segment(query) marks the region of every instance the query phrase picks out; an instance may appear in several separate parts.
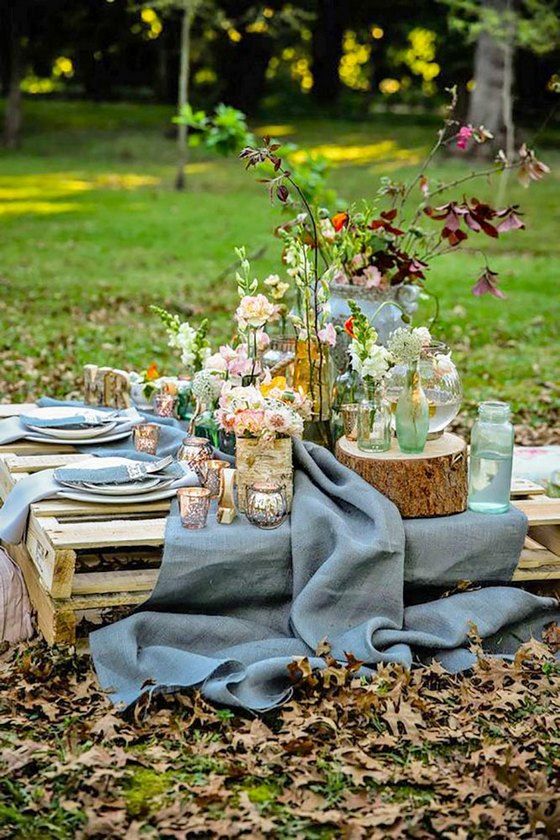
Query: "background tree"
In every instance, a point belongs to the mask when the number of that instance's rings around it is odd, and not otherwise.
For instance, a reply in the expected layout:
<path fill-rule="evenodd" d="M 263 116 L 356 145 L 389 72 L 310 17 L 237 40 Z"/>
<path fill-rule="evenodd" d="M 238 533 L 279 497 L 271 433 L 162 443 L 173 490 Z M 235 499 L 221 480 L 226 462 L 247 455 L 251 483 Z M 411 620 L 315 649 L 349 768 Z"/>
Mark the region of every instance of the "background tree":
<path fill-rule="evenodd" d="M 505 143 L 507 157 L 511 159 L 514 153 L 515 139 L 513 102 L 515 55 L 520 48 L 541 56 L 555 49 L 560 43 L 560 19 L 558 15 L 559 5 L 557 0 L 443 0 L 451 8 L 450 27 L 462 32 L 468 40 L 476 40 L 473 85 L 469 106 L 468 122 L 476 126 L 484 125 L 497 139 L 500 144 Z"/>

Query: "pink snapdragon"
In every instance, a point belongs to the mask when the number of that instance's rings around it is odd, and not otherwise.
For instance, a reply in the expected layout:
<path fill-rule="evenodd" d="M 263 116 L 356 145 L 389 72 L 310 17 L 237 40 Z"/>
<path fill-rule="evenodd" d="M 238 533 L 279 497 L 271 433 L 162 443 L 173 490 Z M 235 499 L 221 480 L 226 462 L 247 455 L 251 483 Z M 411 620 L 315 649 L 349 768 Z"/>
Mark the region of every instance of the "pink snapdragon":
<path fill-rule="evenodd" d="M 321 342 L 330 346 L 330 347 L 334 347 L 336 344 L 337 336 L 336 331 L 332 323 L 327 323 L 322 329 L 318 331 L 318 337 Z"/>
<path fill-rule="evenodd" d="M 473 127 L 470 125 L 464 125 L 459 129 L 456 141 L 456 145 L 458 149 L 462 150 L 466 150 L 468 146 L 470 140 L 473 135 Z"/>

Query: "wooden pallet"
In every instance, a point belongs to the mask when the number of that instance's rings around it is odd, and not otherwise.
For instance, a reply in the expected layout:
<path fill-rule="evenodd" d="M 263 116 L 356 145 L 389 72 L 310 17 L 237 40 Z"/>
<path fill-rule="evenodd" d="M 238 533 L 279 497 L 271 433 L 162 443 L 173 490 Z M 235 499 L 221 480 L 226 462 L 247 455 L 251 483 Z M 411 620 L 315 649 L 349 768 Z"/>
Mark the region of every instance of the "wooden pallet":
<path fill-rule="evenodd" d="M 154 586 L 161 560 L 166 518 L 171 501 L 165 500 L 139 505 L 91 504 L 53 498 L 33 505 L 25 538 L 20 546 L 10 546 L 10 552 L 22 570 L 37 617 L 38 628 L 49 643 L 72 644 L 95 625 L 116 619 L 147 599 Z M 530 527 L 528 540 L 513 578 L 519 583 L 560 581 L 560 500 L 547 497 L 543 488 L 530 482 L 516 482 L 512 490 L 512 502 L 527 514 Z M 4 499 L 16 483 L 30 473 L 73 463 L 84 458 L 72 446 L 28 443 L 0 447 L 0 498 Z M 0 417 L 27 410 L 32 406 L 0 406 Z"/>

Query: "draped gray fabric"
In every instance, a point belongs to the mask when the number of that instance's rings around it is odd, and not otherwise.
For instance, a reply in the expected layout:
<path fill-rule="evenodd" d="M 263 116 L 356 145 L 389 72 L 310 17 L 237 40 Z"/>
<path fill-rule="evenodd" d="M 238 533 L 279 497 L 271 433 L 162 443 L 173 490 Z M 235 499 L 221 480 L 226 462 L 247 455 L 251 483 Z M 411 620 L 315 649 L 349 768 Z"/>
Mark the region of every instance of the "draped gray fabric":
<path fill-rule="evenodd" d="M 527 627 L 534 632 L 558 615 L 556 601 L 506 586 L 493 586 L 405 607 L 405 584 L 447 583 L 464 577 L 486 580 L 511 578 L 526 531 L 526 518 L 518 512 L 480 519 L 470 514 L 432 520 L 403 521 L 394 505 L 318 445 L 296 443 L 294 450 L 296 472 L 294 505 L 290 520 L 274 531 L 260 531 L 240 517 L 231 526 L 217 525 L 211 509 L 208 528 L 198 531 L 182 530 L 175 504 L 168 519 L 163 561 L 157 585 L 150 599 L 131 616 L 91 634 L 91 650 L 101 685 L 110 691 L 115 702 L 129 705 L 139 697 L 147 680 L 157 692 L 199 685 L 204 695 L 215 702 L 260 711 L 275 707 L 289 697 L 291 690 L 287 667 L 295 656 L 308 656 L 314 667 L 325 665 L 314 653 L 319 642 L 326 637 L 336 658 L 343 659 L 346 651 L 371 666 L 386 660 L 411 665 L 414 657 L 438 657 L 450 671 L 461 670 L 473 664 L 466 640 L 473 622 L 495 652 L 512 653 Z M 405 557 L 408 540 L 412 561 L 407 574 Z M 497 553 L 497 575 L 490 574 Z"/>

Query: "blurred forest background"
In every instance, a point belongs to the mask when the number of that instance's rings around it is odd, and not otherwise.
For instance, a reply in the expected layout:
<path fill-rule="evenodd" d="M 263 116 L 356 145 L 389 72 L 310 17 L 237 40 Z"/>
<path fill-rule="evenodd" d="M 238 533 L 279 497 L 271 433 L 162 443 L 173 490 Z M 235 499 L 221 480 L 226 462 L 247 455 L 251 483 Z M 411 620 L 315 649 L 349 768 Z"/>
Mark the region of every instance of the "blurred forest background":
<path fill-rule="evenodd" d="M 458 119 L 491 130 L 495 140 L 473 151 L 489 155 L 530 141 L 553 173 L 527 191 L 510 178 L 506 201 L 520 204 L 528 230 L 488 245 L 493 264 L 500 271 L 508 300 L 473 299 L 469 290 L 480 268 L 476 254 L 447 255 L 431 273 L 428 285 L 441 297 L 440 333 L 452 344 L 465 374 L 468 407 L 489 394 L 512 400 L 519 419 L 531 426 L 553 425 L 558 416 L 557 278 L 560 268 L 558 177 L 559 145 L 560 25 L 557 0 L 306 0 L 296 3 L 235 0 L 0 0 L 0 113 L 3 123 L 3 147 L 0 151 L 0 208 L 3 230 L 0 264 L 0 351 L 5 381 L 0 400 L 27 399 L 47 391 L 61 395 L 74 392 L 81 364 L 91 361 L 142 370 L 154 360 L 171 372 L 174 363 L 148 305 L 161 302 L 195 320 L 209 313 L 214 340 L 230 337 L 234 284 L 226 283 L 235 245 L 246 244 L 260 277 L 279 269 L 279 245 L 270 235 L 280 217 L 233 154 L 246 117 L 255 136 L 270 134 L 291 145 L 291 162 L 319 201 L 333 210 L 375 195 L 382 177 L 407 179 L 418 167 L 434 142 L 450 87 L 458 86 Z M 456 152 L 436 162 L 437 177 L 455 176 L 489 164 Z M 202 142 L 195 121 L 225 104 L 215 117 L 218 145 Z M 173 117 L 187 106 L 190 126 L 173 124 Z M 497 184 L 483 183 L 476 195 L 493 195 Z"/>

